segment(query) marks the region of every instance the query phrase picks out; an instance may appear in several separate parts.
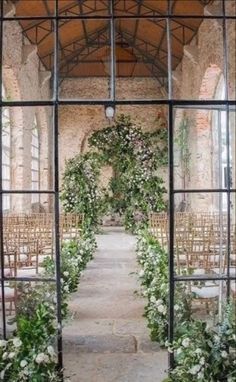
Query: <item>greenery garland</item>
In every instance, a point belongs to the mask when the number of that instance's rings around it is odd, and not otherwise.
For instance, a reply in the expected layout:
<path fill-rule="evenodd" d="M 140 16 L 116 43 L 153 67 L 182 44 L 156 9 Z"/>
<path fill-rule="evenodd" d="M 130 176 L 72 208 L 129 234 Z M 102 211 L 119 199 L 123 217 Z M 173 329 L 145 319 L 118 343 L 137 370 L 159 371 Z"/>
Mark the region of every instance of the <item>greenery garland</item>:
<path fill-rule="evenodd" d="M 167 128 L 166 121 L 162 114 L 158 114 L 155 131 L 149 132 L 143 132 L 140 126 L 133 124 L 129 116 L 122 115 L 118 116 L 113 125 L 94 132 L 88 141 L 92 152 L 79 155 L 67 162 L 63 180 L 61 199 L 66 212 L 72 212 L 83 213 L 88 226 L 97 226 L 102 216 L 106 214 L 118 214 L 124 217 L 124 223 L 127 229 L 134 230 L 147 222 L 148 213 L 152 211 L 158 212 L 166 208 L 164 197 L 165 189 L 163 181 L 158 174 L 159 168 L 167 164 Z M 113 175 L 106 190 L 99 186 L 99 176 L 101 172 L 102 166 L 112 166 Z"/>
<path fill-rule="evenodd" d="M 206 322 L 194 318 L 191 313 L 191 301 L 194 296 L 187 289 L 184 283 L 177 283 L 175 291 L 175 340 L 173 344 L 168 344 L 167 338 L 168 326 L 168 293 L 169 289 L 168 268 L 168 256 L 166 252 L 152 235 L 145 230 L 139 232 L 137 247 L 137 257 L 141 268 L 139 276 L 143 290 L 143 294 L 147 299 L 147 304 L 145 309 L 145 313 L 150 331 L 151 339 L 168 348 L 170 352 L 174 352 L 175 358 L 175 368 L 170 371 L 170 376 L 163 382 L 236 382 L 236 361 L 235 357 L 236 349 L 236 333 L 235 302 L 233 301 L 225 307 L 225 312 L 223 321 L 215 326 L 208 326 Z"/>

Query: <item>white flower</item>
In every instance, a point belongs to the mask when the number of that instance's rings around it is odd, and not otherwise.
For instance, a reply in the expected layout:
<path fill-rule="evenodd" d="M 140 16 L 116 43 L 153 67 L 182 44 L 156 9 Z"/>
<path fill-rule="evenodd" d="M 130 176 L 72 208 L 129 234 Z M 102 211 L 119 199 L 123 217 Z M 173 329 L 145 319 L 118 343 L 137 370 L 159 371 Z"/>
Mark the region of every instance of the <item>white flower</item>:
<path fill-rule="evenodd" d="M 180 306 L 176 304 L 175 306 L 174 304 L 174 309 L 175 311 L 179 311 L 180 310 Z"/>
<path fill-rule="evenodd" d="M 167 312 L 166 311 L 166 307 L 163 305 L 158 305 L 157 308 L 158 312 L 163 313 Z"/>
<path fill-rule="evenodd" d="M 13 338 L 13 346 L 17 348 L 21 346 L 22 345 L 22 341 L 17 337 Z"/>
<path fill-rule="evenodd" d="M 176 354 L 179 355 L 182 353 L 182 349 L 180 348 L 178 348 Z"/>
<path fill-rule="evenodd" d="M 22 360 L 20 363 L 21 368 L 27 367 L 25 366 L 29 363 L 25 360 Z"/>
<path fill-rule="evenodd" d="M 198 365 L 193 366 L 189 371 L 190 374 L 195 375 L 200 371 L 201 367 L 202 366 L 198 364 Z"/>
<path fill-rule="evenodd" d="M 197 375 L 198 380 L 199 379 L 203 379 L 204 375 L 203 371 L 200 371 Z"/>
<path fill-rule="evenodd" d="M 45 362 L 45 356 L 47 356 L 43 353 L 40 353 L 36 356 L 35 361 L 36 363 L 40 364 Z"/>
<path fill-rule="evenodd" d="M 48 346 L 47 349 L 48 354 L 52 357 L 56 356 L 55 355 L 55 352 L 53 347 L 52 346 Z"/>
<path fill-rule="evenodd" d="M 157 307 L 158 305 L 162 305 L 163 304 L 163 300 L 162 299 L 158 299 L 156 302 Z"/>
<path fill-rule="evenodd" d="M 198 347 L 195 351 L 196 354 L 201 354 L 202 352 L 203 351 L 199 348 Z"/>
<path fill-rule="evenodd" d="M 2 356 L 2 359 L 5 360 L 8 358 L 8 353 L 6 352 L 4 352 Z"/>
<path fill-rule="evenodd" d="M 189 348 L 190 343 L 190 339 L 189 338 L 185 338 L 182 342 L 183 347 L 187 348 L 188 346 Z"/>
<path fill-rule="evenodd" d="M 3 340 L 0 340 L 0 348 L 3 347 L 5 347 L 7 345 L 7 341 Z"/>
<path fill-rule="evenodd" d="M 151 303 L 155 303 L 156 301 L 156 300 L 155 296 L 151 296 L 150 301 Z"/>
<path fill-rule="evenodd" d="M 10 352 L 8 356 L 9 359 L 13 359 L 14 358 L 16 353 L 14 352 Z"/>
<path fill-rule="evenodd" d="M 202 356 L 199 362 L 202 366 L 203 365 L 205 364 L 205 358 L 203 357 Z"/>
<path fill-rule="evenodd" d="M 222 351 L 221 354 L 222 358 L 227 358 L 228 357 L 228 353 L 226 351 Z"/>
<path fill-rule="evenodd" d="M 66 278 L 67 277 L 69 276 L 69 272 L 68 271 L 64 271 L 63 274 Z"/>
<path fill-rule="evenodd" d="M 69 291 L 69 286 L 67 285 L 64 286 L 64 290 L 67 294 Z"/>
<path fill-rule="evenodd" d="M 3 380 L 4 380 L 5 370 L 5 369 L 1 371 L 0 375 L 0 379 Z"/>

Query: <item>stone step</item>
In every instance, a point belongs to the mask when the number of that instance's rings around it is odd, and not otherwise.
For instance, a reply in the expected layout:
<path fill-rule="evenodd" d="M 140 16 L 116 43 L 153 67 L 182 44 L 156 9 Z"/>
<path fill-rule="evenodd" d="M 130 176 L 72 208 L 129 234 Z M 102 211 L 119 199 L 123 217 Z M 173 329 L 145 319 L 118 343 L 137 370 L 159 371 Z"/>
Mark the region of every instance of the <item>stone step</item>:
<path fill-rule="evenodd" d="M 152 353 L 156 353 L 162 351 L 158 343 L 152 341 L 146 336 L 123 335 L 105 334 L 83 335 L 63 334 L 63 351 L 68 354 L 95 353 L 107 354 L 118 353 L 141 353 L 145 354 Z"/>
<path fill-rule="evenodd" d="M 118 336 L 110 334 L 106 335 L 69 335 L 63 336 L 63 346 L 64 352 L 69 353 L 137 353 L 137 344 L 135 336 Z"/>

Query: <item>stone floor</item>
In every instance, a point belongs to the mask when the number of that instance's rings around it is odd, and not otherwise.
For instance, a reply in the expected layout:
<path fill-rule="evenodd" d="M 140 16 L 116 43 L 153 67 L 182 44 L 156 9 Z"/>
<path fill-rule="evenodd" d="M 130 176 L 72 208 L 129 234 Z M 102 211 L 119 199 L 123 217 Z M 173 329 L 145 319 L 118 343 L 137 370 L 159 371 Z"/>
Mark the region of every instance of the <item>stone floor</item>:
<path fill-rule="evenodd" d="M 66 374 L 71 374 L 71 382 L 161 382 L 165 376 L 165 371 L 167 367 L 167 355 L 165 351 L 161 350 L 157 344 L 150 342 L 145 320 L 142 316 L 145 302 L 142 298 L 135 296 L 134 292 L 139 288 L 136 275 L 134 273 L 137 268 L 135 256 L 135 238 L 127 234 L 121 229 L 113 227 L 104 229 L 103 233 L 97 236 L 98 249 L 94 259 L 89 265 L 82 277 L 78 292 L 73 295 L 69 306 L 74 318 L 64 327 L 64 345 Z"/>

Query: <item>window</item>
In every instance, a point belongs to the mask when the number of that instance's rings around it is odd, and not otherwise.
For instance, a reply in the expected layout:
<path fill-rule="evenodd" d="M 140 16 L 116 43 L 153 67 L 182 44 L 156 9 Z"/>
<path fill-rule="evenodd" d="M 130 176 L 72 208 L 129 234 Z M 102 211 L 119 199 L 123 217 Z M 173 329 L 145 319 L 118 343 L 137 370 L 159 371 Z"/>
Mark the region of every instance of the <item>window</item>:
<path fill-rule="evenodd" d="M 11 187 L 11 134 L 10 117 L 9 108 L 5 107 L 2 110 L 2 166 L 2 184 L 3 190 L 9 190 Z M 9 211 L 11 207 L 11 200 L 10 195 L 3 195 L 3 210 L 5 211 Z M 2 93 L 3 99 L 6 99 L 6 91 L 3 85 L 2 89 Z"/>
<path fill-rule="evenodd" d="M 218 110 L 214 110 L 213 114 L 212 123 L 212 141 L 213 147 L 212 151 L 213 155 L 212 154 L 213 163 L 212 163 L 214 178 L 217 179 L 219 188 L 227 188 L 227 130 L 227 113 L 225 108 L 219 108 Z M 223 75 L 222 75 L 218 83 L 215 94 L 215 98 L 221 100 L 225 100 L 225 83 Z M 227 193 L 222 193 L 219 201 L 220 205 L 215 205 L 216 209 L 220 209 L 221 212 L 227 212 Z M 231 153 L 230 154 L 230 164 L 232 162 Z"/>
<path fill-rule="evenodd" d="M 39 135 L 36 117 L 34 120 L 34 124 L 32 129 L 31 150 L 31 189 L 35 191 L 40 189 L 40 178 L 39 174 L 40 168 L 39 159 Z M 32 204 L 39 203 L 39 194 L 32 194 L 31 198 L 31 202 Z"/>

